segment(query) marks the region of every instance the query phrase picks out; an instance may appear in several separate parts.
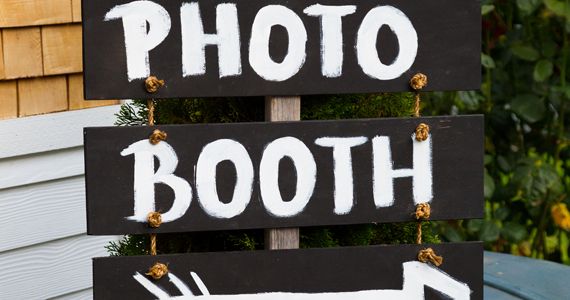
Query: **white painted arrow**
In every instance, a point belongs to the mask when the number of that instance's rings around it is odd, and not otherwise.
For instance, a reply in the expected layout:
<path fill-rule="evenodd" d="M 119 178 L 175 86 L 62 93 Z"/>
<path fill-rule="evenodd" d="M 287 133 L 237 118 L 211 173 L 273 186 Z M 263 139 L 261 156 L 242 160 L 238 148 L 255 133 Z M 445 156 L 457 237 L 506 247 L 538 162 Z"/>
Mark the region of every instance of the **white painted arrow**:
<path fill-rule="evenodd" d="M 471 290 L 468 285 L 456 280 L 442 271 L 427 264 L 413 261 L 403 263 L 403 289 L 399 290 L 367 290 L 351 292 L 343 292 L 333 293 L 329 292 L 319 293 L 303 293 L 273 292 L 253 294 L 219 295 L 211 295 L 207 288 L 198 275 L 192 271 L 191 274 L 197 285 L 202 295 L 194 295 L 185 283 L 172 273 L 167 274 L 169 279 L 181 292 L 182 296 L 171 296 L 144 276 L 137 272 L 133 277 L 137 281 L 150 292 L 160 300 L 166 299 L 185 300 L 348 300 L 370 300 L 393 299 L 404 299 L 415 300 L 424 299 L 424 286 L 430 287 L 453 299 L 460 300 L 466 300 L 470 299 Z"/>

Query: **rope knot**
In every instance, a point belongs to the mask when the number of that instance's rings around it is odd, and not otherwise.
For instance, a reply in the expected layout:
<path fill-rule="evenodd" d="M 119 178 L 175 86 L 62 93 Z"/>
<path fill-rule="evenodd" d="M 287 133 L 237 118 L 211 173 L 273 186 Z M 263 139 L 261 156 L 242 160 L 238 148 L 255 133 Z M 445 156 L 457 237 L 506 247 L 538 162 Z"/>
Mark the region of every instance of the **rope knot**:
<path fill-rule="evenodd" d="M 428 248 L 426 249 L 420 250 L 418 254 L 418 260 L 423 263 L 428 263 L 428 262 L 438 267 L 443 263 L 443 257 L 437 255 L 432 248 Z"/>
<path fill-rule="evenodd" d="M 145 87 L 147 92 L 150 93 L 155 93 L 165 84 L 164 80 L 161 80 L 159 79 L 155 76 L 149 76 L 145 81 Z"/>
<path fill-rule="evenodd" d="M 152 228 L 159 228 L 162 223 L 162 218 L 161 213 L 157 212 L 151 212 L 147 215 L 147 219 L 148 225 Z"/>
<path fill-rule="evenodd" d="M 410 80 L 410 85 L 412 88 L 413 89 L 417 91 L 422 90 L 428 83 L 428 79 L 426 75 L 421 73 L 416 73 Z"/>
<path fill-rule="evenodd" d="M 415 216 L 417 220 L 428 220 L 430 217 L 431 212 L 431 208 L 429 203 L 421 203 L 417 205 L 416 208 Z"/>
<path fill-rule="evenodd" d="M 415 133 L 415 138 L 416 140 L 421 142 L 427 140 L 427 139 L 429 135 L 430 128 L 429 125 L 428 125 L 424 123 L 420 123 L 416 128 Z"/>
<path fill-rule="evenodd" d="M 157 262 L 150 268 L 149 267 L 149 271 L 146 273 L 144 274 L 151 276 L 153 279 L 158 280 L 168 273 L 168 269 L 167 265 Z"/>
<path fill-rule="evenodd" d="M 149 135 L 149 140 L 152 145 L 156 145 L 157 144 L 161 141 L 165 141 L 167 138 L 167 133 L 163 131 L 157 129 L 156 128 L 150 136 Z"/>

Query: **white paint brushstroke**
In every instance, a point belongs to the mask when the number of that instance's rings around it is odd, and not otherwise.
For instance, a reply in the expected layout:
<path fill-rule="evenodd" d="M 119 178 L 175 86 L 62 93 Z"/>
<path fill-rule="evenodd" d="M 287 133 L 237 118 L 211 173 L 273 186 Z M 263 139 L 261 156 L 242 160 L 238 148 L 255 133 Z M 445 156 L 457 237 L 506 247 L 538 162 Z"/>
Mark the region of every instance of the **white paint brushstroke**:
<path fill-rule="evenodd" d="M 319 293 L 305 293 L 273 292 L 254 294 L 218 295 L 212 295 L 206 294 L 198 296 L 194 295 L 168 296 L 170 298 L 164 298 L 164 291 L 153 283 L 137 272 L 133 277 L 137 281 L 152 294 L 160 299 L 193 300 L 348 300 L 376 300 L 389 299 L 420 300 L 425 298 L 424 291 L 424 287 L 427 286 L 444 294 L 454 300 L 469 300 L 472 292 L 468 285 L 455 279 L 444 272 L 427 264 L 415 261 L 411 261 L 403 263 L 403 288 L 400 290 L 367 290 L 351 292 L 343 292 L 333 293 L 329 292 Z M 192 272 L 192 276 L 196 281 L 196 277 L 203 284 L 197 275 Z M 175 275 L 168 273 L 169 277 Z"/>
<path fill-rule="evenodd" d="M 319 17 L 321 25 L 321 71 L 323 76 L 330 78 L 340 77 L 342 75 L 343 57 L 344 56 L 343 49 L 342 17 L 355 13 L 356 9 L 356 5 L 334 6 L 316 4 L 305 8 L 303 12 L 309 16 Z"/>
<path fill-rule="evenodd" d="M 432 154 L 432 142 L 431 135 L 424 141 L 417 141 L 414 133 L 411 137 L 413 145 L 413 168 L 409 169 L 393 169 L 393 164 L 389 137 L 385 136 L 378 136 L 372 139 L 373 149 L 373 195 L 375 204 L 377 208 L 392 206 L 395 202 L 394 187 L 394 178 L 413 177 L 413 195 L 415 204 L 432 202 L 433 196 Z"/>
<path fill-rule="evenodd" d="M 202 295 L 210 295 L 210 293 L 209 291 L 201 279 L 195 272 L 191 272 L 191 275 Z"/>
<path fill-rule="evenodd" d="M 315 144 L 324 147 L 333 147 L 334 175 L 335 184 L 334 191 L 334 202 L 335 204 L 334 213 L 338 215 L 344 215 L 349 214 L 354 204 L 353 179 L 353 171 L 351 149 L 353 147 L 359 146 L 367 142 L 368 138 L 360 136 L 362 137 L 323 137 L 315 140 Z"/>
<path fill-rule="evenodd" d="M 127 73 L 128 81 L 145 78 L 150 75 L 150 69 L 149 52 L 161 43 L 168 35 L 171 28 L 171 20 L 169 14 L 162 6 L 150 1 L 134 1 L 127 4 L 119 5 L 112 8 L 104 17 L 104 21 L 122 19 L 124 32 L 127 66 Z"/>
<path fill-rule="evenodd" d="M 259 169 L 259 184 L 261 197 L 266 210 L 272 215 L 278 217 L 292 217 L 302 212 L 305 208 L 313 194 L 316 181 L 317 166 L 312 154 L 305 144 L 300 140 L 290 136 L 277 139 L 267 145 L 263 153 Z M 288 201 L 283 200 L 279 187 L 279 162 L 285 157 L 289 157 L 292 161 L 295 167 L 297 176 L 296 193 L 292 200 Z"/>
<path fill-rule="evenodd" d="M 249 47 L 249 61 L 251 66 L 257 74 L 266 80 L 271 81 L 284 81 L 297 74 L 305 62 L 306 56 L 306 51 L 307 33 L 305 28 L 303 22 L 297 14 L 287 7 L 279 5 L 269 5 L 260 9 L 256 15 L 252 25 L 250 42 Z M 269 44 L 272 27 L 279 25 L 284 27 L 288 35 L 288 49 L 284 59 L 279 63 L 274 61 L 271 57 L 269 51 Z"/>
<path fill-rule="evenodd" d="M 172 298 L 168 293 L 158 286 L 149 280 L 144 276 L 138 272 L 137 271 L 133 277 L 137 282 L 138 282 L 146 289 L 159 299 L 161 300 L 166 299 L 172 299 Z"/>
<path fill-rule="evenodd" d="M 183 216 L 189 208 L 192 198 L 192 189 L 187 181 L 173 174 L 178 164 L 178 158 L 173 148 L 167 142 L 162 141 L 156 145 L 152 145 L 147 138 L 134 143 L 129 146 L 120 153 L 123 157 L 134 154 L 134 215 L 126 218 L 139 222 L 147 222 L 147 217 L 149 213 L 155 211 L 155 184 L 160 183 L 167 185 L 174 191 L 174 199 L 171 207 L 169 211 L 162 213 L 162 222 L 167 223 L 175 220 Z M 159 162 L 159 169 L 155 171 L 155 156 Z"/>
<path fill-rule="evenodd" d="M 194 295 L 188 286 L 179 278 L 175 275 L 171 273 L 169 273 L 168 276 L 170 282 L 180 291 L 182 295 L 187 296 L 194 296 Z"/>
<path fill-rule="evenodd" d="M 206 66 L 205 47 L 208 45 L 214 45 L 218 47 L 218 55 L 219 77 L 237 76 L 242 73 L 240 45 L 240 34 L 236 4 L 230 3 L 223 3 L 216 6 L 216 34 L 205 34 L 198 3 L 183 3 L 180 10 L 181 22 L 182 52 L 182 69 L 183 77 L 202 75 L 206 73 Z"/>
<path fill-rule="evenodd" d="M 417 33 L 413 25 L 407 16 L 400 10 L 392 6 L 380 6 L 370 10 L 364 18 L 357 33 L 356 48 L 358 63 L 365 74 L 372 78 L 382 80 L 390 80 L 398 78 L 412 66 L 415 60 L 418 49 L 418 38 Z M 382 63 L 379 58 L 377 47 L 378 32 L 383 25 L 387 25 L 397 37 L 399 46 L 399 52 L 395 60 L 389 65 Z"/>
<path fill-rule="evenodd" d="M 209 215 L 216 218 L 231 218 L 241 214 L 246 208 L 250 201 L 253 189 L 254 169 L 252 162 L 248 153 L 244 146 L 238 142 L 230 139 L 220 139 L 206 145 L 201 152 L 196 167 L 196 186 L 199 202 L 204 211 Z M 236 172 L 236 183 L 234 188 L 233 197 L 229 203 L 225 203 L 220 201 L 217 189 L 216 172 L 217 166 L 220 162 L 228 160 L 234 165 Z"/>

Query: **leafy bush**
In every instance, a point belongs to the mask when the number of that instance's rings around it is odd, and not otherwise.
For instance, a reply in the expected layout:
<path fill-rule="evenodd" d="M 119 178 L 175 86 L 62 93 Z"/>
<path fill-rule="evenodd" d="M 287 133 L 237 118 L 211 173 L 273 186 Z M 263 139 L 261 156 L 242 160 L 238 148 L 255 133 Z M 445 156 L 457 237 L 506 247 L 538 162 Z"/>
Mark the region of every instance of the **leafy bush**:
<path fill-rule="evenodd" d="M 568 42 L 570 30 L 570 6 L 567 0 L 532 0 L 500 1 L 484 1 L 482 8 L 483 18 L 483 41 L 482 48 L 483 84 L 480 92 L 432 93 L 427 110 L 432 114 L 447 114 L 484 113 L 486 117 L 485 172 L 485 220 L 462 221 L 439 224 L 439 231 L 446 240 L 456 241 L 471 239 L 479 239 L 485 241 L 487 249 L 503 252 L 548 259 L 570 264 L 568 234 L 570 218 L 566 205 L 570 202 L 568 195 L 570 183 L 568 140 L 569 136 L 567 112 L 570 108 L 570 87 L 567 83 L 569 47 Z"/>

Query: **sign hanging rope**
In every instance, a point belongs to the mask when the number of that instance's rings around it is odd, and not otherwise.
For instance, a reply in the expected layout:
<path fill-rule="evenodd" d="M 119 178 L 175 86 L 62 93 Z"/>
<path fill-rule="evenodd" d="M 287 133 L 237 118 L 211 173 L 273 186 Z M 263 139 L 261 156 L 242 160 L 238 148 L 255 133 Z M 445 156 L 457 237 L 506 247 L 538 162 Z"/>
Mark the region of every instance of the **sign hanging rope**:
<path fill-rule="evenodd" d="M 410 80 L 410 85 L 415 92 L 415 96 L 414 117 L 420 117 L 421 113 L 421 98 L 420 91 L 429 84 L 427 75 L 420 73 L 416 73 Z M 431 213 L 431 208 L 429 203 L 421 203 L 416 206 L 415 217 L 418 220 L 417 225 L 417 231 L 416 244 L 422 244 L 422 224 L 424 220 L 429 220 Z M 443 262 L 443 258 L 437 255 L 432 248 L 422 249 L 418 254 L 418 260 L 424 263 L 429 262 L 436 266 L 440 266 Z M 424 123 L 420 123 L 416 128 L 415 133 L 415 139 L 420 142 L 423 142 L 427 140 L 429 136 L 430 126 Z"/>
<path fill-rule="evenodd" d="M 156 280 L 161 278 L 168 273 L 168 267 L 164 263 L 156 262 L 149 270 L 146 274 Z M 150 76 L 145 81 L 145 87 L 148 93 L 155 93 L 164 85 L 164 81 L 154 76 Z M 150 212 L 147 217 L 147 222 L 150 228 L 159 228 L 162 223 L 162 216 L 160 212 Z M 162 141 L 166 140 L 168 134 L 156 128 L 149 137 L 149 142 L 153 145 L 155 145 Z M 154 99 L 149 99 L 147 103 L 148 113 L 148 125 L 153 127 L 155 123 L 154 116 Z M 150 253 L 153 257 L 157 255 L 157 233 L 150 233 Z"/>

